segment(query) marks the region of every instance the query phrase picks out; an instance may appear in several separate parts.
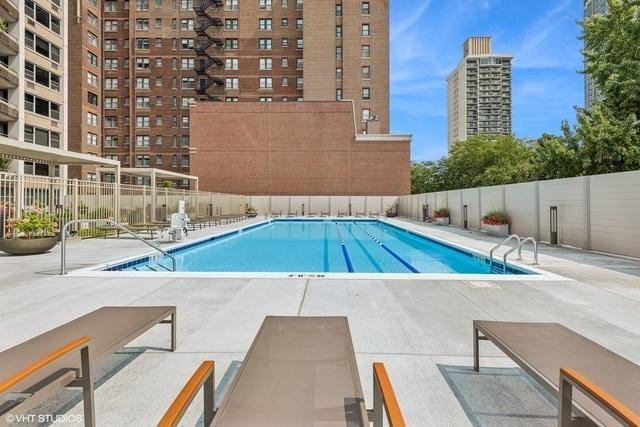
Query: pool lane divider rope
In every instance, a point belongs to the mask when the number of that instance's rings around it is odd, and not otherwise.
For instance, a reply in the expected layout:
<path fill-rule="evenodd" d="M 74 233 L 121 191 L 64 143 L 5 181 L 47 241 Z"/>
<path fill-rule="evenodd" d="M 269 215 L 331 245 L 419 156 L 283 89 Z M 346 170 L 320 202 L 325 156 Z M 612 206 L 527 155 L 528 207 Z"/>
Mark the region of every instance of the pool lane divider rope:
<path fill-rule="evenodd" d="M 347 248 L 345 244 L 344 238 L 341 232 L 339 225 L 337 221 L 334 221 L 337 231 L 339 240 L 345 261 L 347 266 L 348 272 L 353 273 L 354 271 L 353 267 Z"/>
<path fill-rule="evenodd" d="M 401 263 L 407 268 L 414 273 L 420 273 L 420 271 L 418 270 L 388 247 L 374 236 L 367 230 L 354 221 L 353 224 L 360 228 L 364 233 L 396 259 Z"/>

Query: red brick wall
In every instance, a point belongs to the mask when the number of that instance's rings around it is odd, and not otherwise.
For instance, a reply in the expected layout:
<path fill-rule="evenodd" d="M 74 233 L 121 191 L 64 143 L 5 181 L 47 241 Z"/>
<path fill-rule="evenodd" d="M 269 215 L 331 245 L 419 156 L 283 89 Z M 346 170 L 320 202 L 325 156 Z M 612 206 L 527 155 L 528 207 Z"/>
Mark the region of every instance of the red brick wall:
<path fill-rule="evenodd" d="M 200 177 L 200 189 L 205 190 L 254 195 L 384 195 L 408 194 L 410 190 L 410 137 L 391 141 L 355 140 L 353 106 L 350 102 L 232 103 L 200 102 L 191 110 L 191 173 Z"/>

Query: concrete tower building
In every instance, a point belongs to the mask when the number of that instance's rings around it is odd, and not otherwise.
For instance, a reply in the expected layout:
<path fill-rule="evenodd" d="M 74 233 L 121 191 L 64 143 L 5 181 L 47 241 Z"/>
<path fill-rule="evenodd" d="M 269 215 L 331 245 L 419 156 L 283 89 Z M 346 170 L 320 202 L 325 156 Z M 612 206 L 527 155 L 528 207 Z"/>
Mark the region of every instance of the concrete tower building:
<path fill-rule="evenodd" d="M 455 142 L 464 141 L 471 135 L 480 134 L 512 134 L 512 87 L 511 55 L 492 53 L 492 37 L 471 37 L 464 42 L 463 49 L 463 59 L 454 71 L 447 77 L 448 89 L 448 144 L 450 150 Z"/>
<path fill-rule="evenodd" d="M 11 0 L 0 0 L 0 13 L 6 25 L 0 28 L 0 138 L 16 141 L 22 141 L 55 148 L 67 149 L 68 140 L 66 136 L 67 124 L 67 74 L 68 34 L 65 27 L 67 16 L 67 1 L 57 0 L 26 0 L 18 2 Z M 61 176 L 67 172 L 56 166 L 26 161 L 12 161 L 11 171 L 29 174 L 52 176 Z"/>

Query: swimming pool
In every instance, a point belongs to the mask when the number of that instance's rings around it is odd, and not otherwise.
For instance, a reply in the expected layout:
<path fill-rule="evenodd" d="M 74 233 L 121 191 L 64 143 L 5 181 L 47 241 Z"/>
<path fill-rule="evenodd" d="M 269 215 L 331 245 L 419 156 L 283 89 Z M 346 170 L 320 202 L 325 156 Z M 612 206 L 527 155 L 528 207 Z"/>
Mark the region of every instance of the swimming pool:
<path fill-rule="evenodd" d="M 183 245 L 170 251 L 177 259 L 177 270 L 181 272 L 271 272 L 294 273 L 346 273 L 467 274 L 503 274 L 502 263 L 494 262 L 493 272 L 486 257 L 426 237 L 382 221 L 347 219 L 286 220 L 282 219 L 267 222 L 222 235 Z M 154 257 L 147 256 L 107 267 L 107 271 L 169 272 L 171 263 L 167 257 Z M 527 271 L 509 266 L 507 270 L 508 274 L 531 274 Z"/>

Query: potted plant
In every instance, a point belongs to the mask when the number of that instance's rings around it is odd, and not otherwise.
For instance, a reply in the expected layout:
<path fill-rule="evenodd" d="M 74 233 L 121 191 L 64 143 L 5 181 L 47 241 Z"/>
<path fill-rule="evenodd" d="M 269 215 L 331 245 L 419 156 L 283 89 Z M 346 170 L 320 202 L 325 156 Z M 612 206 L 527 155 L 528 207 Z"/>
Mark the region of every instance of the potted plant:
<path fill-rule="evenodd" d="M 8 234 L 8 222 L 11 216 L 13 210 L 13 206 L 11 202 L 2 202 L 0 205 L 0 238 L 2 238 Z"/>
<path fill-rule="evenodd" d="M 444 225 L 448 226 L 450 221 L 449 219 L 450 217 L 450 211 L 446 208 L 441 208 L 434 211 L 433 217 L 435 220 L 436 224 L 440 225 Z"/>
<path fill-rule="evenodd" d="M 253 218 L 257 217 L 257 213 L 258 215 L 256 208 L 252 206 L 248 206 L 245 211 L 247 217 L 249 218 Z"/>
<path fill-rule="evenodd" d="M 386 217 L 390 218 L 397 217 L 397 213 L 395 210 L 394 205 L 392 205 L 387 207 L 386 206 L 385 211 Z"/>
<path fill-rule="evenodd" d="M 9 231 L 5 238 L 0 240 L 0 250 L 13 255 L 23 255 L 38 254 L 46 252 L 53 248 L 56 244 L 58 240 L 58 224 L 56 218 L 49 213 L 41 210 L 32 210 L 24 213 L 22 218 L 9 220 L 8 225 Z"/>
<path fill-rule="evenodd" d="M 500 237 L 505 237 L 509 235 L 509 230 L 510 220 L 508 216 L 504 212 L 496 210 L 492 210 L 485 215 L 482 219 L 482 229 L 488 232 L 489 235 Z"/>

